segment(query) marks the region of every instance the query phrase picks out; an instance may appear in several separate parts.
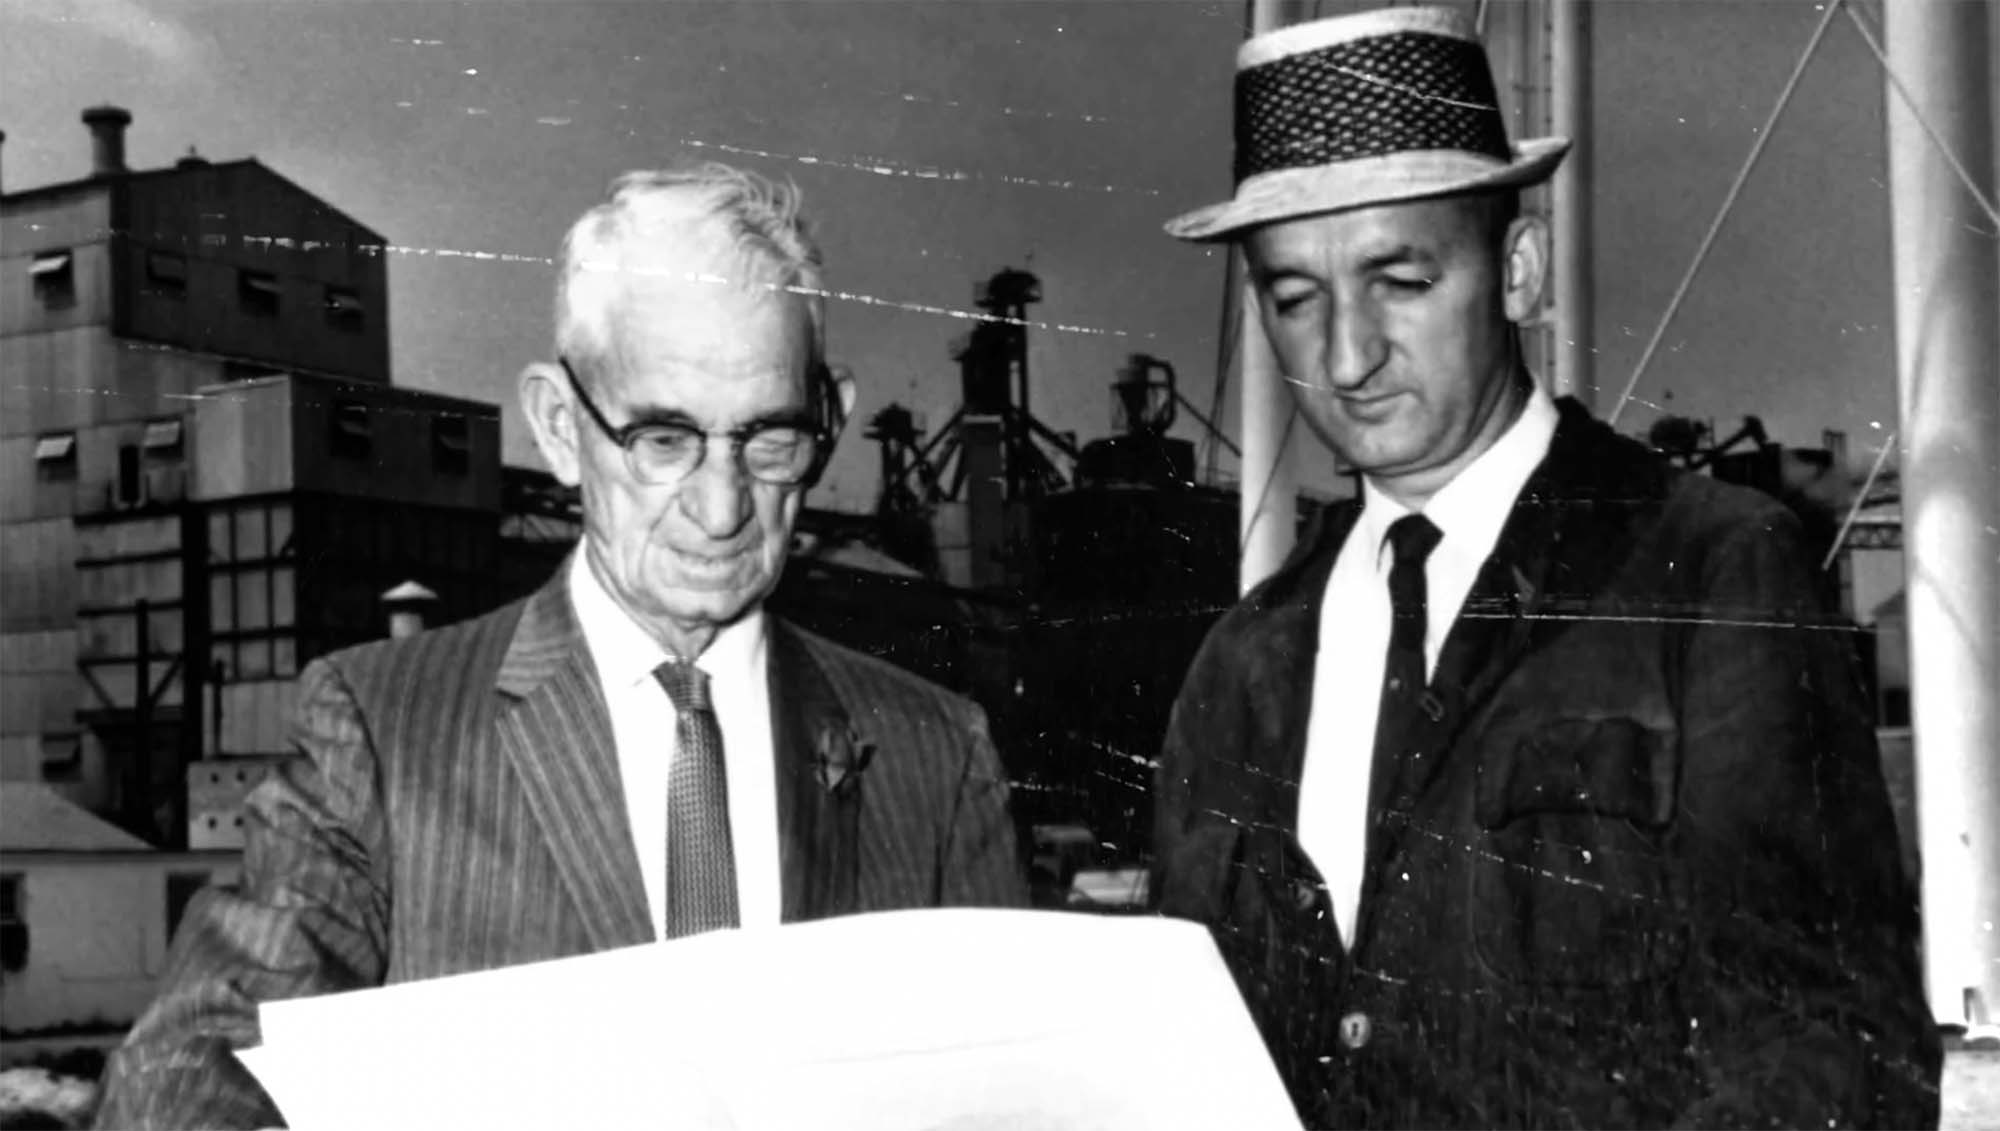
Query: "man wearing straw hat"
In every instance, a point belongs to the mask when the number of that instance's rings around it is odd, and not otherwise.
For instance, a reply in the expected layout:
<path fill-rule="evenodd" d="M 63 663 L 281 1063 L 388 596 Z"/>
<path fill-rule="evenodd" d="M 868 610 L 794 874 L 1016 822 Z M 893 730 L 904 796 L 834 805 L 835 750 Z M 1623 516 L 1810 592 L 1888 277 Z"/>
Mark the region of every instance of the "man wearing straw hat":
<path fill-rule="evenodd" d="M 1918 919 L 1859 686 L 1837 635 L 1816 613 L 1801 530 L 1778 502 L 1669 468 L 1570 401 L 1553 402 L 1521 363 L 1516 326 L 1534 310 L 1548 261 L 1544 225 L 1518 211 L 1517 190 L 1551 176 L 1569 144 L 1561 138 L 1509 144 L 1485 56 L 1466 20 L 1446 9 L 1397 8 L 1294 26 L 1248 40 L 1237 57 L 1235 197 L 1168 223 L 1179 239 L 1239 242 L 1300 419 L 1363 479 L 1360 501 L 1330 508 L 1288 563 L 1217 624 L 1186 678 L 1161 761 L 1152 896 L 1161 911 L 1210 924 L 1307 1124 L 1333 1127 L 1934 1126 L 1940 1051 L 1917 963 Z"/>

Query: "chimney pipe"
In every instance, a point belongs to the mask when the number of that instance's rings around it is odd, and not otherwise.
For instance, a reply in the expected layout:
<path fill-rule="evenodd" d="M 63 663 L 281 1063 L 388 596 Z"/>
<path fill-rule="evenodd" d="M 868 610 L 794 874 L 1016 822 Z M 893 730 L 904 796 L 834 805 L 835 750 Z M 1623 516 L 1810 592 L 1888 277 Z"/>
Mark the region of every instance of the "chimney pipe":
<path fill-rule="evenodd" d="M 90 108 L 83 112 L 82 120 L 92 134 L 93 146 L 93 176 L 109 176 L 127 172 L 124 153 L 124 131 L 132 120 L 132 114 L 119 107 L 106 105 Z"/>
<path fill-rule="evenodd" d="M 408 580 L 382 594 L 380 600 L 388 616 L 389 635 L 394 639 L 416 635 L 424 630 L 427 612 L 438 602 L 438 595 L 415 580 Z"/>

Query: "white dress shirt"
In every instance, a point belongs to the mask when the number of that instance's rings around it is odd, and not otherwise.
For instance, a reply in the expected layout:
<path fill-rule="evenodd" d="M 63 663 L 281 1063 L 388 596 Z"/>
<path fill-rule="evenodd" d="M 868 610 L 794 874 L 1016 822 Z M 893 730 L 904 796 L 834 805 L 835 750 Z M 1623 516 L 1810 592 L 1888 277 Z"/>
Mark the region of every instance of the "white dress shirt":
<path fill-rule="evenodd" d="M 632 837 L 657 938 L 665 938 L 668 773 L 678 740 L 676 711 L 652 672 L 671 656 L 613 600 L 589 565 L 582 547 L 573 555 L 569 580 L 572 601 L 608 706 Z M 780 922 L 781 890 L 774 745 L 767 670 L 767 640 L 763 613 L 756 611 L 720 631 L 695 664 L 709 676 L 710 698 L 722 735 L 740 922 L 746 927 Z"/>
<path fill-rule="evenodd" d="M 1364 479 L 1364 506 L 1337 557 L 1328 580 L 1321 613 L 1306 750 L 1299 791 L 1298 841 L 1325 881 L 1342 939 L 1351 947 L 1363 882 L 1374 740 L 1391 619 L 1388 580 L 1391 556 L 1383 551 L 1390 524 L 1411 512 Z M 1433 674 L 1445 640 L 1528 478 L 1546 455 L 1559 417 L 1552 400 L 1537 384 L 1520 416 L 1495 442 L 1430 499 L 1422 511 L 1443 534 L 1426 563 L 1426 674 Z"/>

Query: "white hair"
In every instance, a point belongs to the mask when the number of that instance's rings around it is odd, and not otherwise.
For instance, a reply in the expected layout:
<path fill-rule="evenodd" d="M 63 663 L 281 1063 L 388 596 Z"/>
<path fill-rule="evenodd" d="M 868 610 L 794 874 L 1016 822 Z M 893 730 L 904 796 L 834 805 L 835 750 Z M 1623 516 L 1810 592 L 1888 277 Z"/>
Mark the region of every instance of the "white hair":
<path fill-rule="evenodd" d="M 625 251 L 645 244 L 664 248 L 669 258 L 679 253 L 675 243 L 687 246 L 689 278 L 721 285 L 765 288 L 775 295 L 794 294 L 804 301 L 810 328 L 810 361 L 817 367 L 824 360 L 824 298 L 821 253 L 800 210 L 800 193 L 792 183 L 778 184 L 752 172 L 713 161 L 625 173 L 611 184 L 608 199 L 585 213 L 569 230 L 562 246 L 555 300 L 555 344 L 558 354 L 593 369 L 610 351 L 614 307 L 627 290 L 624 270 L 607 267 L 623 263 Z M 695 273 L 704 265 L 692 260 L 707 250 L 690 231 L 720 237 L 739 254 L 741 277 L 721 279 Z"/>

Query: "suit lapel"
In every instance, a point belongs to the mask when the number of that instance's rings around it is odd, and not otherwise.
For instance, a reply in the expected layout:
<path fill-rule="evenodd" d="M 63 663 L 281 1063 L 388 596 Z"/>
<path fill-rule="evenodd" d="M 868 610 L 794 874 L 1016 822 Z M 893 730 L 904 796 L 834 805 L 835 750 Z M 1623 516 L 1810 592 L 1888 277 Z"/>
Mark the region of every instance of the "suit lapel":
<path fill-rule="evenodd" d="M 849 715 L 800 631 L 775 616 L 769 617 L 770 692 L 781 849 L 782 922 L 830 917 L 858 909 L 859 819 L 863 800 L 861 766 L 846 760 L 866 757 L 866 745 L 854 740 Z"/>
<path fill-rule="evenodd" d="M 568 564 L 527 602 L 495 684 L 505 701 L 496 717 L 497 738 L 519 779 L 593 948 L 599 950 L 651 941 L 655 937 L 627 815 L 609 712 L 568 595 Z"/>
<path fill-rule="evenodd" d="M 1633 468 L 1631 458 L 1606 444 L 1613 434 L 1567 397 L 1558 404 L 1561 417 L 1547 457 L 1526 483 L 1443 646 L 1431 686 L 1445 710 L 1436 756 L 1426 759 L 1409 783 L 1414 797 L 1430 784 L 1459 747 L 1462 728 L 1527 654 L 1571 627 L 1617 565 L 1627 541 L 1627 518 L 1633 505 L 1659 497 L 1662 481 L 1654 467 Z"/>
<path fill-rule="evenodd" d="M 1253 637 L 1241 651 L 1246 668 L 1241 681 L 1250 698 L 1248 716 L 1254 734 L 1244 751 L 1253 762 L 1242 788 L 1258 800 L 1248 807 L 1265 826 L 1295 833 L 1298 819 L 1298 787 L 1303 770 L 1313 694 L 1321 615 L 1328 576 L 1359 511 L 1354 505 L 1338 505 L 1321 512 L 1318 527 L 1301 540 L 1299 556 L 1253 597 L 1259 614 Z"/>

